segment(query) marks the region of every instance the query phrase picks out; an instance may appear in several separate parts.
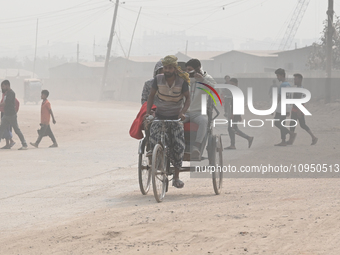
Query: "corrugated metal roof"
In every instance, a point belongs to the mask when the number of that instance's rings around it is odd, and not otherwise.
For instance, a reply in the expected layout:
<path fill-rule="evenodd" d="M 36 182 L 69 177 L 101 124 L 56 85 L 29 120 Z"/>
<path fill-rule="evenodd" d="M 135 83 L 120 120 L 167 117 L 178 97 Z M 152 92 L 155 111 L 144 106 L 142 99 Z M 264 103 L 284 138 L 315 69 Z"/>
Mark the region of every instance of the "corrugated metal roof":
<path fill-rule="evenodd" d="M 234 50 L 230 51 L 188 51 L 186 55 L 184 52 L 178 52 L 189 57 L 190 58 L 196 58 L 200 60 L 212 60 L 212 59 L 221 55 L 233 52 L 238 52 L 251 55 L 262 57 L 276 57 L 278 52 L 279 51 L 269 50 Z"/>
<path fill-rule="evenodd" d="M 74 62 L 67 62 L 65 63 L 64 63 L 60 65 L 49 68 L 50 70 L 52 69 L 59 68 L 66 65 L 66 66 L 69 65 L 77 65 L 77 64 L 92 68 L 104 68 L 105 63 L 103 62 L 78 62 L 80 63 Z"/>
<path fill-rule="evenodd" d="M 234 51 L 243 53 L 256 56 L 263 57 L 277 57 L 277 53 L 281 52 L 280 51 L 270 50 L 234 50 Z"/>
<path fill-rule="evenodd" d="M 185 52 L 180 51 L 179 53 L 180 53 L 189 57 L 190 58 L 195 58 L 201 60 L 210 60 L 215 57 L 220 55 L 226 53 L 226 51 L 188 51 L 186 55 Z"/>
<path fill-rule="evenodd" d="M 0 69 L 0 77 L 1 79 L 5 79 L 7 77 L 32 77 L 34 72 L 23 69 Z M 35 76 L 36 77 L 37 77 L 36 73 Z"/>
<path fill-rule="evenodd" d="M 79 64 L 89 67 L 102 67 L 102 69 L 105 65 L 105 63 L 103 62 L 79 62 Z"/>
<path fill-rule="evenodd" d="M 166 56 L 161 57 L 163 56 L 130 56 L 129 59 L 130 61 L 137 62 L 148 62 L 157 63 L 160 59 L 165 57 Z M 126 59 L 127 58 L 121 57 L 122 59 Z"/>
<path fill-rule="evenodd" d="M 292 52 L 296 51 L 294 52 L 308 50 L 312 50 L 313 46 L 314 45 L 309 45 L 311 46 L 307 46 L 300 48 L 290 50 L 275 52 L 278 54 Z"/>

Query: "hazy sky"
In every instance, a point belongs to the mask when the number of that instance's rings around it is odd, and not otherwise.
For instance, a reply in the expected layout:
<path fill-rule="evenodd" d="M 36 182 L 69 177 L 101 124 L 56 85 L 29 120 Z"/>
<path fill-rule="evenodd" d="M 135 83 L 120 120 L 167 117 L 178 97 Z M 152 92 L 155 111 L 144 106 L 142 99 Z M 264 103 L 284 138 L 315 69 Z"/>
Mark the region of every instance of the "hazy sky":
<path fill-rule="evenodd" d="M 135 36 L 136 40 L 132 48 L 141 47 L 138 43 L 138 38 L 142 38 L 145 32 L 150 33 L 154 31 L 169 33 L 179 31 L 185 31 L 187 35 L 201 35 L 211 37 L 224 37 L 233 39 L 236 48 L 242 43 L 250 39 L 263 40 L 268 37 L 279 42 L 287 27 L 297 3 L 297 0 L 229 0 L 222 1 L 216 0 L 170 0 L 125 0 L 119 5 L 116 29 L 117 35 L 112 43 L 117 47 L 119 38 L 125 51 L 127 51 L 135 22 L 140 6 L 142 8 Z M 107 0 L 60 0 L 56 1 L 46 0 L 32 0 L 28 1 L 16 0 L 0 0 L 2 4 L 2 14 L 0 20 L 0 56 L 17 54 L 29 47 L 34 47 L 35 41 L 36 22 L 39 17 L 38 47 L 44 47 L 60 42 L 76 43 L 91 48 L 95 37 L 97 44 L 105 48 L 105 44 L 109 34 L 114 10 L 114 3 Z M 308 39 L 318 38 L 323 27 L 322 21 L 326 19 L 327 0 L 311 0 L 296 35 L 300 39 L 304 38 Z M 335 14 L 340 14 L 340 2 L 335 0 Z"/>

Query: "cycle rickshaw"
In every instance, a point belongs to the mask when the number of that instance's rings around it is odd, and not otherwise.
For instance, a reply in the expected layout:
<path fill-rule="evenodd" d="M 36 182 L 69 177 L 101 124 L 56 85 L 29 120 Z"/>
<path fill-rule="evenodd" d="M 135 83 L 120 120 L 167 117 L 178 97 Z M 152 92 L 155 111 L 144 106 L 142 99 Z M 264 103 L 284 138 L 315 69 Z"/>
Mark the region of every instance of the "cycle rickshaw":
<path fill-rule="evenodd" d="M 138 152 L 139 156 L 138 165 L 138 174 L 140 190 L 143 195 L 147 194 L 150 188 L 152 180 L 154 196 L 157 202 L 162 202 L 168 189 L 169 183 L 173 174 L 173 167 L 170 167 L 170 161 L 168 157 L 168 147 L 165 141 L 165 136 L 167 131 L 165 123 L 172 120 L 155 120 L 163 123 L 162 128 L 161 138 L 154 148 L 152 154 L 147 154 L 148 148 L 148 134 L 140 141 Z M 201 157 L 201 161 L 208 159 L 209 166 L 223 166 L 223 158 L 222 153 L 223 149 L 221 135 L 213 134 L 213 121 L 220 113 L 209 97 L 207 106 L 208 128 L 201 147 L 201 156 L 206 148 L 208 157 Z M 184 154 L 183 161 L 194 161 L 190 159 L 190 145 L 195 138 L 198 127 L 196 123 L 191 122 L 184 124 L 184 132 L 186 149 Z M 223 171 L 213 171 L 211 174 L 212 178 L 213 188 L 216 195 L 219 195 L 222 189 L 223 175 Z M 180 172 L 186 172 L 195 171 L 194 167 L 182 167 Z M 215 111 L 215 117 L 213 115 Z"/>
<path fill-rule="evenodd" d="M 37 105 L 39 101 L 40 103 L 41 97 L 41 90 L 43 85 L 40 79 L 25 79 L 24 82 L 24 104 L 26 104 L 28 102 L 35 102 Z"/>

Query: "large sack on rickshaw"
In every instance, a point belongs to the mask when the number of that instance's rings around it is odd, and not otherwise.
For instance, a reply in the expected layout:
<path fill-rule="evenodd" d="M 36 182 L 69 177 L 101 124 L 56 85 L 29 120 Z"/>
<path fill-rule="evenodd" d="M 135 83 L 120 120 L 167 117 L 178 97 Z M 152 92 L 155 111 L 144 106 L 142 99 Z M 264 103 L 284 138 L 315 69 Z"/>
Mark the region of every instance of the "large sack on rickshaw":
<path fill-rule="evenodd" d="M 130 136 L 136 139 L 142 139 L 144 136 L 142 131 L 143 127 L 144 116 L 146 115 L 147 107 L 147 102 L 145 102 L 141 107 L 141 108 L 135 119 L 132 124 L 129 132 Z M 155 111 L 156 110 L 156 106 L 154 104 L 151 109 Z"/>

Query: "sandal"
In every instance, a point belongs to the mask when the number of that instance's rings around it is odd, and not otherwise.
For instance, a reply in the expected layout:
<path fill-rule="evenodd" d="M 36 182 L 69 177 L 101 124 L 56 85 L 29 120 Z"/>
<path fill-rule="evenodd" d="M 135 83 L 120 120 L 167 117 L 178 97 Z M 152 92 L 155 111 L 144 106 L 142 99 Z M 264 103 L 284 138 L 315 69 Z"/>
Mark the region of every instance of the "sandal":
<path fill-rule="evenodd" d="M 184 187 L 184 183 L 179 179 L 173 179 L 172 183 L 172 187 L 173 186 L 177 188 L 183 188 Z"/>
<path fill-rule="evenodd" d="M 319 138 L 314 137 L 316 138 L 312 139 L 312 141 L 311 145 L 315 145 L 317 143 L 318 139 Z"/>
<path fill-rule="evenodd" d="M 16 143 L 14 141 L 10 143 L 9 147 L 12 148 Z"/>
<path fill-rule="evenodd" d="M 254 138 L 255 137 L 250 137 L 248 140 L 248 148 L 250 148 L 253 142 Z"/>
<path fill-rule="evenodd" d="M 150 150 L 148 152 L 147 150 L 146 157 L 151 157 L 153 152 L 154 151 Z"/>
<path fill-rule="evenodd" d="M 282 142 L 280 143 L 273 145 L 275 146 L 286 146 L 288 144 L 286 142 Z"/>
<path fill-rule="evenodd" d="M 200 161 L 201 159 L 201 157 L 199 149 L 195 146 L 194 146 L 190 156 L 191 161 L 192 160 L 196 160 Z"/>
<path fill-rule="evenodd" d="M 290 138 L 287 144 L 292 145 L 293 145 L 294 142 L 297 135 L 297 133 L 294 133 L 290 135 Z"/>
<path fill-rule="evenodd" d="M 236 150 L 236 147 L 232 146 L 228 146 L 230 147 L 226 147 L 223 149 L 230 150 Z"/>

